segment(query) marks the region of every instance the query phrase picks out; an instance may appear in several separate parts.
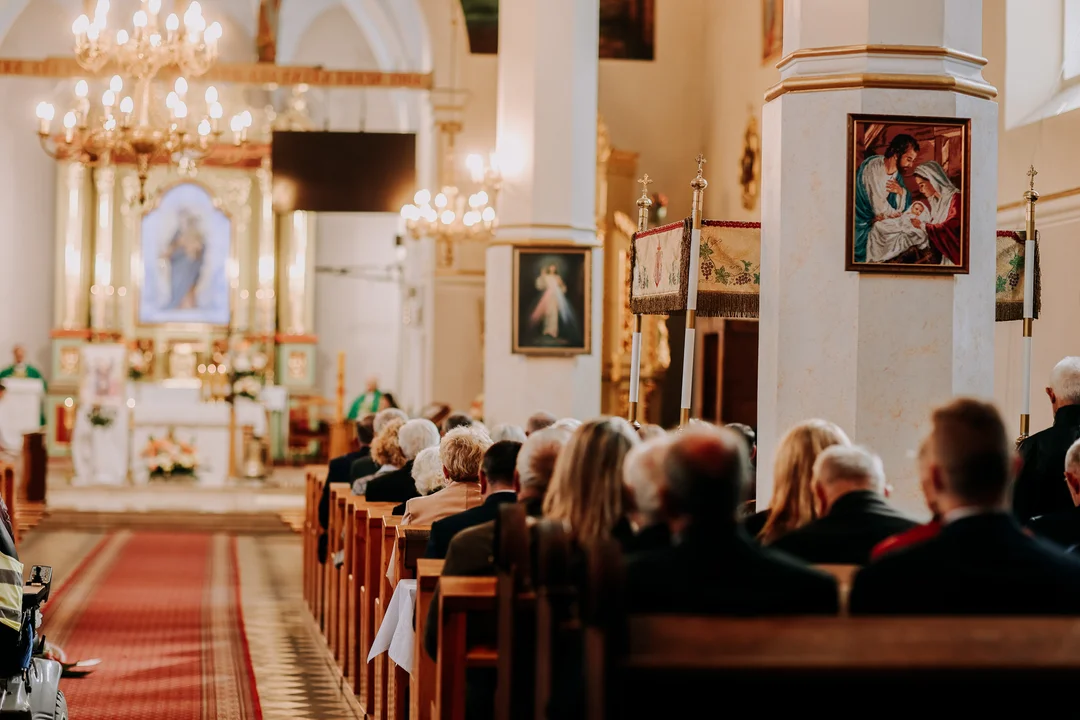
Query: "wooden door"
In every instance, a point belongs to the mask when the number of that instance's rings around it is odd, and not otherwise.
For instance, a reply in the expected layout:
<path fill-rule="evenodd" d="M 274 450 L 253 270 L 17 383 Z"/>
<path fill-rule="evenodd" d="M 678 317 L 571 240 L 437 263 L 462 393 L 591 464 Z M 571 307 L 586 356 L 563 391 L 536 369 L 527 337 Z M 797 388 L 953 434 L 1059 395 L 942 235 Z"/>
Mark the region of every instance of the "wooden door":
<path fill-rule="evenodd" d="M 738 422 L 757 428 L 758 332 L 758 323 L 754 321 L 744 321 L 728 320 L 724 325 L 721 384 L 721 420 L 726 423 Z"/>

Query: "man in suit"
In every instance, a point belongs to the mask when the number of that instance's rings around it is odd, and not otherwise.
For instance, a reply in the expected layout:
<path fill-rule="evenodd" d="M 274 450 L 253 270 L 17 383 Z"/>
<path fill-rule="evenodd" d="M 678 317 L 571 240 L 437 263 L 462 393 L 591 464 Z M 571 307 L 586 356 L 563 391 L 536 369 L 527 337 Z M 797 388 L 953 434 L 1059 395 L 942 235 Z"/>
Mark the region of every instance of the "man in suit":
<path fill-rule="evenodd" d="M 538 519 L 542 514 L 542 506 L 557 458 L 572 434 L 569 430 L 549 427 L 530 434 L 519 450 L 515 461 L 514 482 L 517 492 L 517 501 L 524 506 L 529 517 Z M 443 576 L 489 576 L 494 574 L 495 521 L 491 521 L 462 531 L 449 542 L 442 573 Z M 438 587 L 429 610 L 424 639 L 425 647 L 432 658 L 437 658 L 438 636 Z"/>
<path fill-rule="evenodd" d="M 379 470 L 379 465 L 369 453 L 354 461 L 349 469 L 349 482 L 353 483 L 358 479 L 373 475 Z M 375 416 L 374 425 L 374 436 L 378 436 L 393 420 L 399 420 L 403 423 L 408 421 L 408 415 L 402 410 L 395 408 L 390 408 L 379 411 Z"/>
<path fill-rule="evenodd" d="M 1080 561 L 1063 553 L 1062 549 L 1026 534 L 1009 511 L 1010 486 L 1019 464 L 1001 417 L 993 404 L 961 397 L 933 412 L 927 467 L 942 515 L 942 527 L 938 535 L 920 544 L 888 554 L 860 571 L 855 577 L 849 601 L 852 614 L 949 615 L 969 614 L 1007 615 L 1080 614 Z"/>
<path fill-rule="evenodd" d="M 424 419 L 414 419 L 405 423 L 398 431 L 398 443 L 406 460 L 406 464 L 398 469 L 373 478 L 366 484 L 365 497 L 370 502 L 387 502 L 402 503 L 419 496 L 412 474 L 413 463 L 418 453 L 426 448 L 439 445 L 440 438 L 438 429 L 431 421 Z"/>
<path fill-rule="evenodd" d="M 692 426 L 684 430 L 673 440 L 662 465 L 666 481 L 661 494 L 664 515 L 668 520 L 674 541 L 668 546 L 627 558 L 625 595 L 630 612 L 730 615 L 777 615 L 836 614 L 838 610 L 838 587 L 832 576 L 808 567 L 786 554 L 757 546 L 736 519 L 749 474 L 749 454 L 743 439 L 736 431 L 706 426 Z"/>
<path fill-rule="evenodd" d="M 916 527 L 918 523 L 887 504 L 884 493 L 886 484 L 883 465 L 879 457 L 862 448 L 851 446 L 833 446 L 822 452 L 814 464 L 811 487 L 818 517 L 809 524 L 782 537 L 771 545 L 775 549 L 786 552 L 812 564 L 864 565 L 869 561 L 872 550 L 879 543 L 889 537 Z"/>
<path fill-rule="evenodd" d="M 449 545 L 454 536 L 466 529 L 496 520 L 501 504 L 516 502 L 515 481 L 515 465 L 522 443 L 511 441 L 501 441 L 494 444 L 485 452 L 480 471 L 480 488 L 485 497 L 482 505 L 434 522 L 431 527 L 425 558 L 444 559 Z"/>
<path fill-rule="evenodd" d="M 1066 548 L 1074 548 L 1080 545 L 1080 439 L 1069 448 L 1066 454 L 1064 476 L 1064 482 L 1075 506 L 1069 509 L 1033 518 L 1028 526 L 1037 535 L 1052 541 Z"/>
<path fill-rule="evenodd" d="M 370 445 L 375 435 L 375 414 L 366 414 L 355 423 L 356 432 L 359 443 L 359 450 L 331 459 L 328 465 L 327 479 L 324 485 L 318 509 L 318 517 L 322 531 L 319 538 L 318 555 L 320 562 L 325 563 L 326 559 L 327 542 L 326 531 L 328 526 L 329 516 L 330 493 L 332 485 L 350 483 L 349 472 L 354 462 L 370 456 Z"/>
<path fill-rule="evenodd" d="M 1051 374 L 1050 385 L 1046 389 L 1054 415 L 1053 426 L 1024 440 L 1018 449 L 1023 465 L 1016 483 L 1013 501 L 1015 516 L 1024 524 L 1032 517 L 1072 509 L 1073 503 L 1067 488 L 1060 478 L 1067 450 L 1080 436 L 1080 357 L 1066 357 L 1057 364 Z"/>

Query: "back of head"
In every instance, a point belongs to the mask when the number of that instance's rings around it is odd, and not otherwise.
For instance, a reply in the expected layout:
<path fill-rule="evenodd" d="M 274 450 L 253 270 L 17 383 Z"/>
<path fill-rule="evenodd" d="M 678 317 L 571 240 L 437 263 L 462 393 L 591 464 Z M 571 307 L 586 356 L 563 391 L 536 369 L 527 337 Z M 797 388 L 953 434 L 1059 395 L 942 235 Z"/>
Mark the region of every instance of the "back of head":
<path fill-rule="evenodd" d="M 443 435 L 445 435 L 456 428 L 469 427 L 473 424 L 472 418 L 467 414 L 459 412 L 453 412 L 443 422 L 441 430 Z"/>
<path fill-rule="evenodd" d="M 440 434 L 438 428 L 430 421 L 426 419 L 415 419 L 409 421 L 402 426 L 398 432 L 398 440 L 406 460 L 414 460 L 419 452 L 430 447 L 437 447 L 440 442 Z"/>
<path fill-rule="evenodd" d="M 559 455 L 544 504 L 544 517 L 569 523 L 571 535 L 580 542 L 608 536 L 622 516 L 622 467 L 625 456 L 632 447 L 640 442 L 633 428 L 624 419 L 608 417 L 596 419 L 583 424 L 574 432 L 568 444 Z"/>
<path fill-rule="evenodd" d="M 555 422 L 551 427 L 567 429 L 575 431 L 582 426 L 582 422 L 574 418 L 564 418 Z"/>
<path fill-rule="evenodd" d="M 399 418 L 394 418 L 389 421 L 375 437 L 371 446 L 371 458 L 381 465 L 387 465 L 399 468 L 403 466 L 407 461 L 401 448 L 399 440 L 399 431 L 406 423 Z"/>
<path fill-rule="evenodd" d="M 551 426 L 557 422 L 557 418 L 549 412 L 541 411 L 530 416 L 526 424 L 525 431 L 527 436 Z"/>
<path fill-rule="evenodd" d="M 734 431 L 724 428 L 701 426 L 687 428 L 673 438 L 664 456 L 663 469 L 668 485 L 668 510 L 673 516 L 688 518 L 697 526 L 730 526 L 735 524 L 738 509 L 744 496 L 749 470 L 749 455 L 742 437 Z"/>
<path fill-rule="evenodd" d="M 490 435 L 493 442 L 508 441 L 523 443 L 526 438 L 526 432 L 520 427 L 515 425 L 503 424 L 495 426 L 491 431 Z"/>
<path fill-rule="evenodd" d="M 438 446 L 425 448 L 418 453 L 411 470 L 411 475 L 417 490 L 422 496 L 431 494 L 444 486 L 445 477 L 443 473 L 443 467 Z"/>
<path fill-rule="evenodd" d="M 485 452 L 482 463 L 482 470 L 487 480 L 489 486 L 496 485 L 507 487 L 513 487 L 514 472 L 518 455 L 522 446 L 521 442 L 506 440 L 493 443 Z"/>
<path fill-rule="evenodd" d="M 523 492 L 528 492 L 540 497 L 545 496 L 558 458 L 563 449 L 568 443 L 572 435 L 571 431 L 559 428 L 548 427 L 531 434 L 523 444 L 516 461 L 516 467 L 519 483 Z"/>
<path fill-rule="evenodd" d="M 1001 417 L 994 405 L 977 399 L 959 398 L 935 410 L 931 420 L 930 450 L 933 464 L 939 468 L 943 479 L 943 492 L 962 504 L 982 506 L 995 506 L 1005 502 L 1012 480 L 1012 461 L 1014 450 Z"/>
<path fill-rule="evenodd" d="M 644 441 L 666 437 L 667 433 L 661 426 L 653 424 L 644 424 L 639 427 L 637 431 L 640 439 Z"/>
<path fill-rule="evenodd" d="M 833 445 L 851 445 L 850 441 L 844 432 L 835 424 L 821 419 L 813 419 L 796 425 L 783 437 L 777 449 L 773 479 L 774 484 L 769 517 L 760 534 L 764 542 L 773 542 L 781 536 L 807 524 L 815 518 L 813 496 L 810 486 L 815 461 L 822 451 Z"/>
<path fill-rule="evenodd" d="M 380 411 L 376 414 L 373 423 L 374 432 L 376 436 L 382 433 L 387 424 L 395 420 L 400 420 L 402 424 L 409 419 L 407 414 L 402 410 L 395 408 L 389 408 Z"/>
<path fill-rule="evenodd" d="M 480 433 L 469 427 L 459 427 L 449 431 L 442 439 L 440 445 L 440 454 L 445 471 L 450 481 L 465 481 L 478 479 L 482 461 L 485 453 L 492 443 L 486 433 Z"/>
<path fill-rule="evenodd" d="M 752 451 L 756 446 L 756 433 L 750 426 L 742 423 L 728 423 L 726 427 L 741 434 L 747 444 L 748 448 Z"/>
<path fill-rule="evenodd" d="M 674 437 L 661 432 L 661 434 L 634 447 L 628 452 L 624 461 L 624 482 L 633 494 L 636 509 L 650 523 L 658 520 L 662 504 L 662 495 L 668 481 L 664 465 L 666 456 Z"/>
<path fill-rule="evenodd" d="M 366 413 L 356 421 L 356 432 L 359 443 L 363 446 L 370 445 L 375 436 L 375 414 L 371 413 Z"/>
<path fill-rule="evenodd" d="M 819 453 L 813 468 L 813 482 L 819 484 L 827 490 L 834 489 L 838 490 L 842 487 L 872 490 L 879 493 L 884 493 L 886 482 L 883 465 L 880 457 L 861 447 L 856 446 L 834 445 Z"/>
<path fill-rule="evenodd" d="M 1055 366 L 1051 374 L 1050 387 L 1054 392 L 1058 406 L 1075 405 L 1080 405 L 1080 357 L 1071 356 L 1063 359 Z"/>
<path fill-rule="evenodd" d="M 1072 473 L 1080 478 L 1080 440 L 1077 440 L 1069 449 L 1066 454 L 1065 463 L 1065 470 Z"/>

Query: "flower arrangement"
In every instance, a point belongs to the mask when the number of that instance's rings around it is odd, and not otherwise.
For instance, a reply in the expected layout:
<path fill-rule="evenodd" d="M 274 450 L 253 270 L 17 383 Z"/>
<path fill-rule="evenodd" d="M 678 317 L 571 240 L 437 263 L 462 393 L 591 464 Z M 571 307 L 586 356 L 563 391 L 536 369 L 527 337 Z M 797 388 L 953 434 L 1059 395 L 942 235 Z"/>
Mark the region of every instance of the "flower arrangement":
<path fill-rule="evenodd" d="M 193 477 L 198 466 L 197 457 L 197 451 L 193 444 L 176 441 L 171 435 L 160 439 L 151 437 L 141 455 L 145 460 L 151 478 L 171 479 L 177 477 Z"/>
<path fill-rule="evenodd" d="M 148 374 L 149 370 L 149 364 L 146 355 L 142 350 L 135 348 L 129 354 L 129 370 L 128 374 L 130 379 L 136 381 L 140 380 Z"/>
<path fill-rule="evenodd" d="M 245 375 L 234 380 L 232 387 L 234 397 L 244 397 L 253 400 L 257 400 L 262 389 L 262 384 L 256 375 Z"/>
<path fill-rule="evenodd" d="M 115 419 L 115 409 L 111 408 L 107 408 L 99 404 L 91 405 L 88 415 L 89 422 L 95 427 L 106 428 L 112 425 Z"/>

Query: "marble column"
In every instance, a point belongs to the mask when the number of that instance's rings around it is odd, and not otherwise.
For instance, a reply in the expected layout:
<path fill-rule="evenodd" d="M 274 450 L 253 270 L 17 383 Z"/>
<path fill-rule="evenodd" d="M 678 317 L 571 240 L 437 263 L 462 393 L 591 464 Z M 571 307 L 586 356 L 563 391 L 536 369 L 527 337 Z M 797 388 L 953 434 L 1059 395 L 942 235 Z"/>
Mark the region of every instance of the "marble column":
<path fill-rule="evenodd" d="M 275 216 L 272 200 L 272 173 L 268 157 L 256 173 L 260 192 L 260 209 L 257 250 L 258 256 L 254 311 L 254 318 L 249 311 L 251 304 L 250 289 L 241 290 L 241 304 L 245 323 L 251 323 L 254 333 L 269 336 L 274 334 L 276 323 L 274 282 L 276 261 L 275 234 Z"/>
<path fill-rule="evenodd" d="M 91 328 L 96 331 L 112 329 L 116 321 L 114 310 L 116 299 L 113 283 L 113 253 L 115 226 L 115 210 L 116 170 L 113 165 L 98 167 L 94 172 L 94 181 L 96 193 L 96 222 L 94 236 L 94 250 L 91 293 Z"/>
<path fill-rule="evenodd" d="M 498 210 L 501 225 L 496 239 L 487 250 L 485 286 L 484 391 L 485 423 L 523 423 L 531 412 L 543 409 L 561 416 L 592 418 L 600 412 L 603 269 L 602 249 L 597 247 L 595 218 L 598 80 L 598 0 L 517 0 L 500 7 L 496 149 L 504 179 Z M 538 357 L 512 353 L 514 247 L 560 245 L 592 248 L 591 294 L 585 300 L 591 307 L 591 353 L 567 357 Z"/>
<path fill-rule="evenodd" d="M 78 163 L 57 162 L 57 251 L 55 269 L 54 327 L 58 330 L 69 331 L 85 330 L 87 326 L 91 259 L 89 243 L 91 214 L 90 209 L 90 191 L 86 166 Z"/>
<path fill-rule="evenodd" d="M 780 63 L 781 83 L 767 92 L 763 118 L 762 246 L 759 384 L 759 464 L 757 496 L 766 503 L 772 492 L 772 469 L 777 441 L 789 427 L 807 418 L 821 417 L 840 424 L 854 440 L 881 454 L 898 506 L 913 512 L 926 513 L 916 478 L 914 452 L 927 431 L 930 409 L 958 395 L 993 397 L 995 223 L 998 115 L 994 89 L 982 79 L 982 46 L 982 0 L 919 0 L 910 4 L 878 0 L 844 4 L 831 0 L 788 0 L 784 5 L 784 60 Z M 970 119 L 970 273 L 957 275 L 881 275 L 845 271 L 849 158 L 848 114 L 878 114 Z"/>

